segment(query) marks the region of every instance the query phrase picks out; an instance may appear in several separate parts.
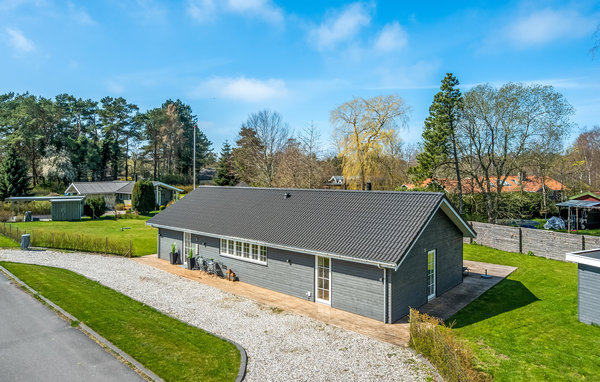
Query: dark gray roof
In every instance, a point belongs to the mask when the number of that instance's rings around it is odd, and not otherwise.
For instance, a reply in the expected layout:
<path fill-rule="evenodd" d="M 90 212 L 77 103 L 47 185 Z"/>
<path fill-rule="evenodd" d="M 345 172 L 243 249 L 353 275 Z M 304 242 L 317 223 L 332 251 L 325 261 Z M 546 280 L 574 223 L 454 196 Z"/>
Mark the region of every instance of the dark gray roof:
<path fill-rule="evenodd" d="M 358 260 L 390 264 L 396 264 L 420 234 L 429 219 L 446 199 L 442 193 L 322 190 L 227 187 L 207 186 L 198 188 L 148 221 L 148 225 L 178 228 L 207 234 L 252 240 L 284 247 L 354 258 Z"/>
<path fill-rule="evenodd" d="M 109 194 L 115 193 L 128 194 L 132 194 L 135 181 L 101 181 L 97 182 L 73 182 L 64 193 L 71 193 L 76 191 L 80 195 Z M 153 181 L 152 185 L 157 186 L 180 192 L 183 190 L 158 181 Z"/>

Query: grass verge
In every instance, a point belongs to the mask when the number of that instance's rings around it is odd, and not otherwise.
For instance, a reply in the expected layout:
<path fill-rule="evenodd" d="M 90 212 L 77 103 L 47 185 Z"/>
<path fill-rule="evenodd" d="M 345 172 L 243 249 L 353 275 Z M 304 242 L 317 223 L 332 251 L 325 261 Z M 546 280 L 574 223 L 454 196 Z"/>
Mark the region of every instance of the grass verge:
<path fill-rule="evenodd" d="M 240 363 L 240 355 L 235 345 L 163 314 L 152 308 L 91 280 L 68 270 L 41 266 L 6 262 L 0 262 L 7 269 L 41 294 L 70 313 L 165 380 L 192 381 L 231 381 L 236 378 Z"/>
<path fill-rule="evenodd" d="M 580 323 L 577 318 L 577 265 L 538 257 L 506 252 L 474 244 L 464 246 L 464 259 L 514 266 L 519 268 L 508 277 L 449 319 L 450 324 L 454 321 L 453 330 L 471 343 L 481 363 L 480 367 L 498 381 L 534 380 L 600 380 L 600 368 L 597 363 L 600 358 L 600 328 Z"/>
<path fill-rule="evenodd" d="M 0 234 L 0 247 L 19 247 L 19 244 L 13 240 Z"/>

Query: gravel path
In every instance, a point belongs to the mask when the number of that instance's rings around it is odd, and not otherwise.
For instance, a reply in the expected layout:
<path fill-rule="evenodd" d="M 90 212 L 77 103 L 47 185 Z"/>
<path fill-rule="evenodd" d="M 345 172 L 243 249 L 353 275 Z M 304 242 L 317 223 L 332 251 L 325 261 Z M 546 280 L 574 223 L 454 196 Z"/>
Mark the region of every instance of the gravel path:
<path fill-rule="evenodd" d="M 427 379 L 430 370 L 411 350 L 393 345 L 323 323 L 312 319 L 278 310 L 160 270 L 124 258 L 87 254 L 46 251 L 25 251 L 0 249 L 0 260 L 39 264 L 70 269 L 191 324 L 235 341 L 245 348 L 248 354 L 247 381 L 418 381 Z"/>

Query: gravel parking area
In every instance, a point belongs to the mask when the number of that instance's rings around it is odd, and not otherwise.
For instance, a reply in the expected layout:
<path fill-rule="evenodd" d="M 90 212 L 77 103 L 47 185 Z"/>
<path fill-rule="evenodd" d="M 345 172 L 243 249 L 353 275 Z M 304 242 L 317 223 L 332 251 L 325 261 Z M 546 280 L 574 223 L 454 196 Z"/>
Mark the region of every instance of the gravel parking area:
<path fill-rule="evenodd" d="M 151 267 L 123 258 L 88 254 L 39 251 L 0 250 L 0 261 L 11 261 L 60 267 L 72 270 L 191 324 L 235 341 L 245 348 L 248 354 L 247 381 L 412 381 L 426 380 L 430 373 L 430 368 L 409 349 L 396 346 L 295 314 L 287 313 Z"/>

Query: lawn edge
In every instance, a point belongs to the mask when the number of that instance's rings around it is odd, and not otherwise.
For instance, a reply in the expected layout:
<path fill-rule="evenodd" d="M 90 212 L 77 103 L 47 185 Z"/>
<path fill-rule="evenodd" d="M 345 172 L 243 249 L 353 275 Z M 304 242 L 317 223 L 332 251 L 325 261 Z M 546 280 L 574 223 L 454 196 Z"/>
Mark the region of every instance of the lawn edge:
<path fill-rule="evenodd" d="M 1 265 L 0 266 L 0 271 L 7 275 L 11 279 L 25 289 L 30 294 L 52 309 L 60 317 L 71 323 L 77 323 L 76 327 L 113 356 L 147 380 L 154 381 L 165 381 L 132 357 L 116 346 L 72 315 L 48 299 L 21 280 Z M 245 350 L 242 346 L 235 342 L 201 328 L 198 328 L 210 334 L 232 344 L 237 348 L 240 353 L 240 365 L 235 382 L 241 382 L 245 378 L 247 363 L 247 354 Z M 190 326 L 190 324 L 153 307 L 155 309 L 162 314 Z M 88 278 L 76 272 L 73 272 L 83 277 Z M 29 263 L 20 263 L 24 265 Z"/>

